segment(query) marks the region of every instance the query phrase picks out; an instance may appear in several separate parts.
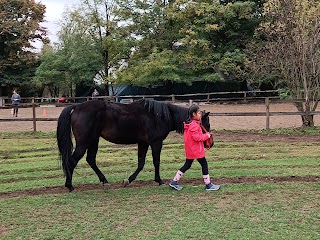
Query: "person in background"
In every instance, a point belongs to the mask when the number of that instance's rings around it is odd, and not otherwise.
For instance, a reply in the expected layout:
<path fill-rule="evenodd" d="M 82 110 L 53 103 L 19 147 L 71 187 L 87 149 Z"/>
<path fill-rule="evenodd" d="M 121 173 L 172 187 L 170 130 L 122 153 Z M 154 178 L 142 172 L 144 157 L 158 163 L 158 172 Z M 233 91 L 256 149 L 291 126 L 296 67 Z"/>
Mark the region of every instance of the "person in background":
<path fill-rule="evenodd" d="M 92 93 L 92 99 L 97 99 L 98 95 L 99 97 L 99 93 L 95 88 L 94 91 Z"/>
<path fill-rule="evenodd" d="M 184 173 L 190 168 L 192 164 L 195 159 L 198 161 L 202 168 L 202 173 L 206 191 L 212 191 L 220 189 L 220 185 L 215 185 L 211 183 L 210 177 L 208 171 L 208 165 L 207 161 L 205 157 L 205 150 L 203 142 L 210 138 L 211 136 L 209 132 L 203 134 L 200 124 L 202 113 L 197 105 L 192 105 L 189 109 L 189 114 L 188 118 L 184 124 L 184 146 L 185 150 L 186 158 L 185 164 L 178 170 L 174 178 L 170 181 L 169 186 L 176 190 L 180 190 L 183 188 L 178 182 Z"/>
<path fill-rule="evenodd" d="M 21 99 L 20 95 L 15 91 L 17 90 L 14 90 L 12 95 L 11 97 L 13 112 L 13 116 L 17 117 L 18 115 L 18 110 L 20 103 Z"/>
<path fill-rule="evenodd" d="M 64 95 L 62 95 L 62 97 L 58 99 L 58 102 L 61 103 L 66 103 L 67 101 L 66 96 Z"/>

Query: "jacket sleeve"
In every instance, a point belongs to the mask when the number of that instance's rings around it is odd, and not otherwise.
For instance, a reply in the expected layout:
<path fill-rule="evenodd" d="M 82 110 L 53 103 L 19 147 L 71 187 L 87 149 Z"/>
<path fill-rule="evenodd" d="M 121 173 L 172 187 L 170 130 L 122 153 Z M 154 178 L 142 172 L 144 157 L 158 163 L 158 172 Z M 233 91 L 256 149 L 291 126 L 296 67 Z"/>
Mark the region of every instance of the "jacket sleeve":
<path fill-rule="evenodd" d="M 209 138 L 207 134 L 203 134 L 202 131 L 199 131 L 200 126 L 195 125 L 197 124 L 192 124 L 189 129 L 191 136 L 192 139 L 198 142 L 203 142 Z"/>

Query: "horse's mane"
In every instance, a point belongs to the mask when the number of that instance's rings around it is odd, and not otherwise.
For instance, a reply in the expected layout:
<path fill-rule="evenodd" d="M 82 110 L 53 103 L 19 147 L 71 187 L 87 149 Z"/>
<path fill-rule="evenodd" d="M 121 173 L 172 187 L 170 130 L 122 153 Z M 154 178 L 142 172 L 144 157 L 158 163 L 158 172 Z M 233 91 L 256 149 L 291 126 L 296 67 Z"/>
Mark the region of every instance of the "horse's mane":
<path fill-rule="evenodd" d="M 188 109 L 174 105 L 170 103 L 156 101 L 154 100 L 145 99 L 141 99 L 136 102 L 140 102 L 146 109 L 147 107 L 148 112 L 153 114 L 155 117 L 157 121 L 164 121 L 170 129 L 169 130 L 169 131 L 174 130 L 178 132 L 179 133 L 183 133 L 184 127 L 183 128 L 183 123 L 186 119 L 188 114 Z"/>

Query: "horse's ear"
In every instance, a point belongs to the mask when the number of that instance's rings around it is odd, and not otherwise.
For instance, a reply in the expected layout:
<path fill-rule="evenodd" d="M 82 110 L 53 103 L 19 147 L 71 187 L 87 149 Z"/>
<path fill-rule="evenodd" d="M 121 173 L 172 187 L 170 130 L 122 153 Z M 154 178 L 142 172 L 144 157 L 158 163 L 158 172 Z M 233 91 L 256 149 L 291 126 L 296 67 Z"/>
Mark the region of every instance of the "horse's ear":
<path fill-rule="evenodd" d="M 208 117 L 210 113 L 211 112 L 204 112 L 203 118 L 204 117 Z"/>

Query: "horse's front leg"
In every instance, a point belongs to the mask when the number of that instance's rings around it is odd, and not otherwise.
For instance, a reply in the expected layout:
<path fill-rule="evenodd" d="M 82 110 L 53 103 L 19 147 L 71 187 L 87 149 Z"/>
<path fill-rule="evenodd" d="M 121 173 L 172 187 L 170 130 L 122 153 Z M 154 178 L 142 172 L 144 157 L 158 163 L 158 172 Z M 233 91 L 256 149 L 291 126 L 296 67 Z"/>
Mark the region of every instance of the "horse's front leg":
<path fill-rule="evenodd" d="M 163 142 L 161 141 L 159 141 L 152 144 L 151 143 L 152 153 L 153 161 L 155 172 L 155 182 L 159 183 L 159 185 L 162 185 L 164 183 L 160 177 L 160 155 L 162 148 Z"/>
<path fill-rule="evenodd" d="M 123 183 L 124 187 L 125 186 L 129 185 L 132 181 L 134 181 L 142 169 L 144 168 L 146 155 L 148 150 L 149 145 L 146 143 L 138 143 L 138 165 L 136 170 L 129 178 L 124 180 Z"/>

